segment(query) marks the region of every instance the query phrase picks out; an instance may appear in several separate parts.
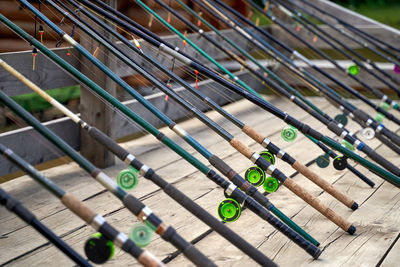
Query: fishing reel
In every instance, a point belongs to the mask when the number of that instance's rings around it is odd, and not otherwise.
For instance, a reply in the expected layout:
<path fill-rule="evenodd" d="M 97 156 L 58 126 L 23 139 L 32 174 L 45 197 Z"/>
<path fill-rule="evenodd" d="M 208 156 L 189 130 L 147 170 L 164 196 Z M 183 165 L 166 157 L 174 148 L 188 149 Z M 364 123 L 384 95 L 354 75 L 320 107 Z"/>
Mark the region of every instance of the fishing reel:
<path fill-rule="evenodd" d="M 85 254 L 90 261 L 97 264 L 103 264 L 114 256 L 115 248 L 113 242 L 109 240 L 100 233 L 99 232 L 94 234 L 86 241 L 84 248 Z"/>
<path fill-rule="evenodd" d="M 131 166 L 129 166 L 129 169 L 125 169 L 120 172 L 117 176 L 117 182 L 118 186 L 119 186 L 125 190 L 131 190 L 135 188 L 138 185 L 139 179 L 138 180 L 139 171 L 134 168 Z"/>
<path fill-rule="evenodd" d="M 142 248 L 145 247 L 151 243 L 153 235 L 154 230 L 148 225 L 143 223 L 139 223 L 141 224 L 137 224 L 132 227 L 129 233 L 129 237 L 137 246 Z"/>
<path fill-rule="evenodd" d="M 350 65 L 347 69 L 348 73 L 354 76 L 357 76 L 358 75 L 360 71 L 360 67 L 358 65 L 354 64 Z"/>
<path fill-rule="evenodd" d="M 330 158 L 329 154 L 323 154 L 325 155 L 321 155 L 317 157 L 316 162 L 317 166 L 321 168 L 325 168 L 329 166 L 330 162 Z"/>
<path fill-rule="evenodd" d="M 290 125 L 284 127 L 281 132 L 281 136 L 284 141 L 288 142 L 292 142 L 297 138 L 297 134 L 298 130 L 294 127 Z"/>
<path fill-rule="evenodd" d="M 237 220 L 240 217 L 242 208 L 238 202 L 232 198 L 227 198 L 225 199 L 219 203 L 217 210 L 218 211 L 218 215 L 223 222 L 233 222 Z"/>
<path fill-rule="evenodd" d="M 361 130 L 361 135 L 362 135 L 364 139 L 369 140 L 373 139 L 375 136 L 375 132 L 371 127 L 367 127 Z"/>
<path fill-rule="evenodd" d="M 280 184 L 278 180 L 272 177 L 266 177 L 264 170 L 257 166 L 252 166 L 247 169 L 244 176 L 245 180 L 252 184 L 254 186 L 258 187 L 262 185 L 264 189 L 267 193 L 271 193 L 275 192 L 278 188 Z M 276 159 L 274 154 L 269 151 L 263 151 L 259 153 L 259 155 L 273 165 L 275 164 Z"/>
<path fill-rule="evenodd" d="M 348 118 L 347 118 L 346 114 L 339 114 L 335 116 L 334 119 L 334 120 L 338 122 L 344 126 L 346 126 L 348 122 Z"/>
<path fill-rule="evenodd" d="M 381 113 L 378 113 L 374 118 L 374 120 L 380 123 L 383 123 L 383 121 L 385 117 L 385 115 Z"/>
<path fill-rule="evenodd" d="M 353 151 L 355 150 L 354 146 L 352 144 L 345 140 L 341 140 L 340 144 L 350 150 Z"/>
<path fill-rule="evenodd" d="M 334 159 L 333 164 L 334 168 L 337 170 L 343 170 L 347 167 L 348 163 L 347 161 L 348 157 L 344 155 L 343 156 L 339 156 Z"/>

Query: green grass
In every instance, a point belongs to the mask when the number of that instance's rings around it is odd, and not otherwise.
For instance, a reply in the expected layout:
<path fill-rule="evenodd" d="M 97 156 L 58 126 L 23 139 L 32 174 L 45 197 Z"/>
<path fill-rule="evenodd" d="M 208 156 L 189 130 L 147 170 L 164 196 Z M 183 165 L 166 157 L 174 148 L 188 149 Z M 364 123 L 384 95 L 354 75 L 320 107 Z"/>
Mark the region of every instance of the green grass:
<path fill-rule="evenodd" d="M 49 103 L 36 93 L 30 93 L 26 94 L 10 97 L 25 109 L 30 112 L 38 112 L 43 111 L 51 107 Z M 46 91 L 47 93 L 61 103 L 66 103 L 70 100 L 80 98 L 80 85 L 76 85 L 72 86 L 47 90 Z"/>

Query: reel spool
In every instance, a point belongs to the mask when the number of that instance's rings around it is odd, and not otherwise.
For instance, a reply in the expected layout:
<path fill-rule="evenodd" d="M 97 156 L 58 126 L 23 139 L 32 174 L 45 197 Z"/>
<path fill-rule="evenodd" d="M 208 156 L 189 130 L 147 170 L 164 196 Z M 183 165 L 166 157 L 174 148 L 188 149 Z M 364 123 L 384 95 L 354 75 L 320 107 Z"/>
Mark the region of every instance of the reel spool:
<path fill-rule="evenodd" d="M 273 165 L 275 165 L 275 161 L 276 161 L 275 155 L 271 152 L 267 150 L 268 151 L 263 151 L 259 153 L 259 155 Z"/>
<path fill-rule="evenodd" d="M 112 259 L 113 256 L 115 251 L 115 247 L 113 243 L 102 235 L 100 232 L 93 234 L 86 242 L 84 248 L 85 254 L 90 261 L 97 264 L 103 264 L 108 260 Z"/>
<path fill-rule="evenodd" d="M 321 168 L 325 168 L 329 166 L 330 160 L 330 156 L 327 154 L 323 154 L 325 155 L 321 155 L 317 157 L 316 162 L 317 166 Z"/>
<path fill-rule="evenodd" d="M 358 65 L 354 64 L 350 65 L 347 69 L 348 73 L 349 73 L 354 76 L 357 76 L 358 75 L 360 71 L 360 67 Z"/>
<path fill-rule="evenodd" d="M 224 199 L 226 200 L 221 201 L 219 205 L 218 206 L 218 215 L 223 222 L 233 222 L 237 220 L 240 217 L 241 213 L 241 207 L 239 203 L 235 200 L 231 198 Z"/>
<path fill-rule="evenodd" d="M 379 121 L 377 122 L 382 123 L 384 119 L 385 115 L 381 114 L 383 113 L 378 113 L 374 118 L 374 120 Z"/>
<path fill-rule="evenodd" d="M 355 150 L 354 146 L 352 144 L 345 140 L 342 140 L 340 143 L 345 147 L 350 150 L 353 151 Z"/>
<path fill-rule="evenodd" d="M 141 223 L 133 226 L 132 227 L 129 233 L 129 238 L 139 247 L 144 247 L 150 244 L 153 236 L 153 231 L 151 227 L 145 224 Z"/>
<path fill-rule="evenodd" d="M 281 134 L 282 139 L 287 142 L 293 142 L 297 137 L 297 132 L 298 130 L 294 127 L 290 125 L 289 125 L 282 129 Z"/>
<path fill-rule="evenodd" d="M 122 188 L 125 190 L 131 190 L 135 188 L 138 185 L 139 179 L 138 180 L 139 171 L 132 167 L 128 168 L 130 169 L 125 169 L 120 172 L 117 176 L 117 184 Z"/>
<path fill-rule="evenodd" d="M 336 121 L 340 123 L 344 126 L 346 126 L 348 122 L 348 118 L 347 118 L 346 114 L 339 114 L 335 116 L 334 119 Z"/>
<path fill-rule="evenodd" d="M 373 139 L 375 136 L 375 132 L 371 127 L 367 127 L 363 129 L 362 128 L 361 135 L 362 135 L 364 139 L 369 140 Z"/>
<path fill-rule="evenodd" d="M 390 109 L 390 105 L 389 104 L 385 102 L 381 102 L 379 105 L 379 107 L 380 107 L 386 111 L 388 111 Z"/>
<path fill-rule="evenodd" d="M 347 166 L 348 162 L 347 164 L 347 157 L 345 156 L 339 156 L 335 158 L 333 162 L 333 165 L 336 170 L 344 170 Z"/>
<path fill-rule="evenodd" d="M 257 166 L 252 166 L 247 169 L 244 176 L 245 180 L 257 187 L 263 184 L 265 180 L 265 173 L 262 169 Z"/>
<path fill-rule="evenodd" d="M 276 191 L 279 187 L 280 183 L 279 182 L 276 178 L 272 177 L 267 177 L 265 180 L 264 184 L 263 182 L 263 189 L 268 193 L 272 193 Z"/>

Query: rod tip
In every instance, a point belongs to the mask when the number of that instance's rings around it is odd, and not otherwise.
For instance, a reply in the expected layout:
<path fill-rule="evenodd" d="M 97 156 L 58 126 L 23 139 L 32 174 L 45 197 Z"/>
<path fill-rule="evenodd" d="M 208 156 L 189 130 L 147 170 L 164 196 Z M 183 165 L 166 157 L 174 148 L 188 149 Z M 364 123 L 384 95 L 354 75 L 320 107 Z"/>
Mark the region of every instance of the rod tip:
<path fill-rule="evenodd" d="M 359 206 L 358 203 L 354 202 L 352 206 L 351 205 L 351 209 L 354 211 L 357 210 Z"/>
<path fill-rule="evenodd" d="M 353 235 L 356 231 L 356 227 L 353 225 L 351 225 L 347 231 L 350 235 Z"/>

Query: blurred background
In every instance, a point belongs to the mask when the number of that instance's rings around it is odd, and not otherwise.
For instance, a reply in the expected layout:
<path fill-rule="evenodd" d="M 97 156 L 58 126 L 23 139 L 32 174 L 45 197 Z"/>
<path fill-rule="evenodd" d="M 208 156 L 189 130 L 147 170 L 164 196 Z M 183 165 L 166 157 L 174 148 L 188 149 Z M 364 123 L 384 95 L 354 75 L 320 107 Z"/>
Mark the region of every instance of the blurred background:
<path fill-rule="evenodd" d="M 333 2 L 340 4 L 359 13 L 396 28 L 400 29 L 400 0 L 334 0 Z"/>

